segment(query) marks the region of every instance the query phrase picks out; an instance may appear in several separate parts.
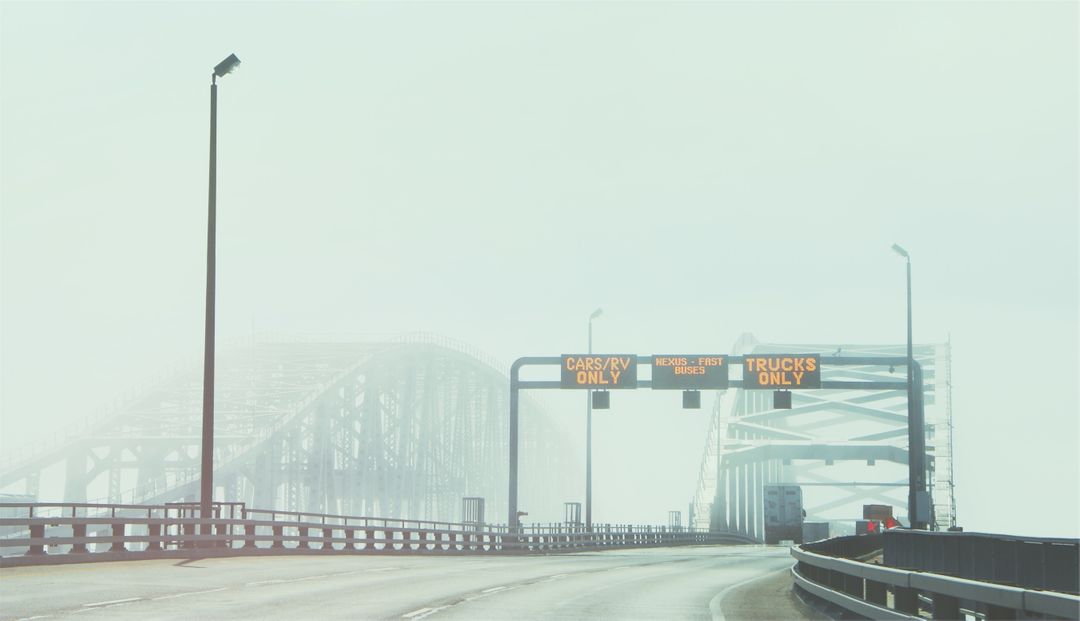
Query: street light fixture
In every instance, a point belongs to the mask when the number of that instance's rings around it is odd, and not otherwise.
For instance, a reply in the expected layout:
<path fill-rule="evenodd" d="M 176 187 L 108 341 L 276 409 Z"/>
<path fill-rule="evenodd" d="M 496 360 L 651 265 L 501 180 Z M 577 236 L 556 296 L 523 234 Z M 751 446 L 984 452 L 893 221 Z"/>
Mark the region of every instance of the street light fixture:
<path fill-rule="evenodd" d="M 592 390 L 587 390 L 587 444 L 586 467 L 586 529 L 592 531 L 592 478 L 591 455 L 591 440 L 592 434 L 591 430 L 592 424 Z M 592 355 L 592 321 L 602 315 L 602 308 L 597 308 L 590 314 L 588 324 L 588 353 Z"/>
<path fill-rule="evenodd" d="M 206 309 L 205 318 L 204 369 L 200 495 L 200 520 L 210 519 L 213 497 L 214 386 L 215 329 L 216 233 L 216 153 L 217 131 L 217 78 L 233 72 L 240 63 L 235 54 L 231 54 L 213 68 L 211 88 L 209 178 L 207 247 Z M 201 535 L 211 535 L 209 524 L 203 521 Z"/>
<path fill-rule="evenodd" d="M 924 529 L 929 525 L 922 518 L 920 505 L 926 496 L 925 483 L 925 453 L 924 418 L 920 398 L 916 404 L 915 367 L 913 352 L 911 262 L 910 254 L 902 247 L 894 243 L 891 249 L 906 260 L 907 288 L 907 377 L 909 480 L 908 514 L 912 529 Z"/>

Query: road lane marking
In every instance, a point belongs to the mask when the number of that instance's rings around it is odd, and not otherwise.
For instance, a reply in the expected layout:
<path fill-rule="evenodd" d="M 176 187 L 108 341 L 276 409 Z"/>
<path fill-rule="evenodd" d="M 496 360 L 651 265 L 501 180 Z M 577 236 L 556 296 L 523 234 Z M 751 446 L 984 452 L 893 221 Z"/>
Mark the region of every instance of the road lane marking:
<path fill-rule="evenodd" d="M 446 608 L 450 608 L 450 604 L 433 608 L 422 608 L 407 614 L 402 617 L 412 619 L 412 621 L 419 621 Z"/>
<path fill-rule="evenodd" d="M 155 601 L 184 597 L 194 595 L 217 592 L 227 590 L 227 587 L 222 587 L 214 589 L 181 593 L 152 598 Z"/>
<path fill-rule="evenodd" d="M 259 586 L 267 584 L 278 584 L 286 582 L 285 580 L 277 579 L 268 580 L 260 581 L 245 583 L 245 587 Z"/>
<path fill-rule="evenodd" d="M 497 586 L 491 588 L 485 589 L 480 592 L 485 593 L 489 593 L 498 591 L 503 590 L 507 588 L 506 586 Z"/>
<path fill-rule="evenodd" d="M 35 616 L 27 617 L 18 619 L 15 621 L 31 621 L 39 619 L 51 618 L 49 615 L 37 615 Z"/>
<path fill-rule="evenodd" d="M 84 608 L 91 607 L 98 607 L 131 602 L 138 601 L 142 599 L 141 597 L 132 597 L 134 598 L 129 598 L 91 603 L 83 604 Z"/>

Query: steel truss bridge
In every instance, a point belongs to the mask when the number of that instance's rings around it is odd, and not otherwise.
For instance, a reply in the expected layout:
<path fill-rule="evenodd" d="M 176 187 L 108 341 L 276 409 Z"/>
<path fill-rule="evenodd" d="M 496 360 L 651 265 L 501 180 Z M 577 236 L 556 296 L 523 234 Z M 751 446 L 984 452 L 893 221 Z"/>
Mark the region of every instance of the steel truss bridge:
<path fill-rule="evenodd" d="M 287 511 L 451 521 L 459 521 L 463 496 L 485 496 L 489 512 L 506 504 L 508 382 L 504 367 L 461 344 L 433 337 L 419 336 L 393 341 L 354 343 L 326 342 L 264 342 L 225 350 L 218 356 L 215 426 L 215 499 Z M 193 364 L 188 370 L 169 374 L 110 414 L 26 455 L 15 455 L 0 464 L 0 490 L 29 498 L 63 496 L 65 503 L 94 501 L 148 505 L 198 500 L 199 489 L 202 370 Z M 534 400 L 525 400 L 522 424 L 527 430 L 521 453 L 529 474 L 530 508 L 549 507 L 556 516 L 566 496 L 557 486 L 573 479 L 579 465 L 564 457 L 563 440 Z"/>
<path fill-rule="evenodd" d="M 854 528 L 854 520 L 862 517 L 862 504 L 886 504 L 907 513 L 907 398 L 905 390 L 793 390 L 792 409 L 773 409 L 772 391 L 736 389 L 724 390 L 715 402 L 692 509 L 693 526 L 764 539 L 763 486 L 769 484 L 801 484 L 807 521 L 832 521 L 835 535 Z M 944 530 L 956 524 L 953 472 L 950 345 L 915 345 L 914 356 L 923 369 L 928 487 L 933 497 L 932 529 Z M 812 353 L 844 357 L 906 357 L 906 345 L 804 345 L 759 343 L 750 335 L 744 335 L 735 345 L 731 354 L 789 354 Z M 823 368 L 822 381 L 896 381 L 905 379 L 905 367 L 847 365 Z"/>

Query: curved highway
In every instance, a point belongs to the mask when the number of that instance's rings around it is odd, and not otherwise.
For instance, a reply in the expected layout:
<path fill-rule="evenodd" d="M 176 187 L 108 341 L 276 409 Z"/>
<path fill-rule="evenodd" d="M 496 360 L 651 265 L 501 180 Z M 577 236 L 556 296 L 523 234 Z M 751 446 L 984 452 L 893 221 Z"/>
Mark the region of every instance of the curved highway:
<path fill-rule="evenodd" d="M 0 571 L 0 618 L 7 619 L 220 619 L 396 619 L 405 621 L 471 619 L 723 619 L 721 600 L 736 587 L 764 577 L 776 575 L 793 564 L 786 547 L 744 546 L 703 546 L 628 550 L 544 556 L 411 557 L 383 555 L 247 557 L 182 560 L 157 560 L 11 568 Z"/>

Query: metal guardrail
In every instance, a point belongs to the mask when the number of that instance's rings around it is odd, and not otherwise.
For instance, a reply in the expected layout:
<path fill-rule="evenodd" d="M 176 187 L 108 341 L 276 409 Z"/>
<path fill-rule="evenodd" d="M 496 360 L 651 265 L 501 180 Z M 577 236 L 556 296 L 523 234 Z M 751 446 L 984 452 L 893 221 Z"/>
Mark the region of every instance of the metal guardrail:
<path fill-rule="evenodd" d="M 936 573 L 974 580 L 995 582 L 1025 588 L 1080 594 L 1080 541 L 1073 539 L 1027 537 L 959 532 L 888 531 L 884 540 L 884 565 L 891 567 Z"/>
<path fill-rule="evenodd" d="M 249 509 L 242 503 L 214 503 L 212 518 L 200 519 L 198 503 L 173 503 L 162 505 L 112 505 L 77 503 L 0 503 L 0 566 L 145 558 L 177 552 L 225 555 L 308 553 L 416 553 L 443 554 L 492 553 L 529 554 L 618 548 L 729 543 L 748 543 L 735 536 L 690 529 L 631 525 L 595 525 L 590 531 L 578 524 L 535 524 L 511 533 L 505 525 L 425 521 Z"/>
<path fill-rule="evenodd" d="M 912 543 L 911 537 L 924 537 L 934 534 L 911 531 L 889 531 L 881 535 L 838 538 L 791 548 L 791 554 L 798 561 L 792 570 L 795 583 L 809 593 L 863 617 L 875 619 L 959 619 L 969 614 L 991 619 L 1044 618 L 1080 619 L 1080 597 L 1075 594 L 1027 588 L 935 573 L 884 566 L 842 557 L 846 552 L 866 557 L 874 546 L 881 550 Z M 922 540 L 942 543 L 943 539 Z"/>

